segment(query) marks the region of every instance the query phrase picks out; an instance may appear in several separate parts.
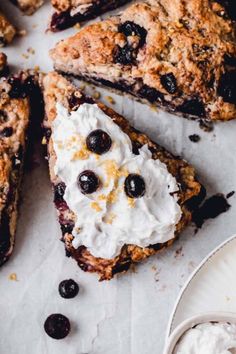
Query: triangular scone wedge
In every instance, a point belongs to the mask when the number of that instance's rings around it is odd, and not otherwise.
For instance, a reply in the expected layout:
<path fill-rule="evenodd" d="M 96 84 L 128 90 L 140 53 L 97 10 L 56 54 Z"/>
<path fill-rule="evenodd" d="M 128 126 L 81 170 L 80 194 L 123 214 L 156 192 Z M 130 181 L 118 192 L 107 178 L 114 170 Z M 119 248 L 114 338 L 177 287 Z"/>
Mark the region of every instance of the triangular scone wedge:
<path fill-rule="evenodd" d="M 72 26 L 78 23 L 84 22 L 92 19 L 106 12 L 117 8 L 132 0 L 68 0 L 51 0 L 52 5 L 56 11 L 52 16 L 50 24 L 50 29 L 53 31 L 58 31 L 63 30 Z"/>
<path fill-rule="evenodd" d="M 171 245 L 176 237 L 185 227 L 191 219 L 192 212 L 203 198 L 203 189 L 196 178 L 194 169 L 185 161 L 174 156 L 152 141 L 145 135 L 132 128 L 125 118 L 101 103 L 96 103 L 90 98 L 86 96 L 67 79 L 52 71 L 44 78 L 43 84 L 45 107 L 44 136 L 43 143 L 47 144 L 50 175 L 54 191 L 54 201 L 58 214 L 67 253 L 73 257 L 84 271 L 97 272 L 101 280 L 110 279 L 117 273 L 128 270 L 132 263 L 138 262 Z M 162 225 L 163 216 L 172 215 L 166 225 L 166 230 L 170 227 L 171 231 L 166 241 L 153 243 L 153 234 L 144 241 L 146 231 L 142 224 L 147 222 L 150 216 L 146 211 L 142 212 L 140 208 L 147 210 L 141 203 L 151 203 L 156 211 L 165 210 L 159 220 Z M 104 154 L 92 153 L 88 146 L 87 137 L 94 128 L 94 119 L 98 120 L 97 125 L 111 137 L 111 146 Z M 136 199 L 128 196 L 124 188 L 124 178 L 128 178 L 132 169 L 138 174 L 143 175 L 146 185 L 144 194 Z M 100 183 L 97 190 L 88 194 L 83 189 L 79 181 L 83 170 L 94 170 L 98 169 L 97 173 Z M 152 177 L 160 168 L 165 175 L 164 179 Z M 168 200 L 167 206 L 161 199 L 156 201 L 155 195 L 160 192 L 164 201 Z M 148 163 L 161 165 L 150 172 Z M 142 155 L 144 159 L 138 169 L 135 164 Z M 75 133 L 71 132 L 72 123 L 79 126 Z M 128 240 L 133 240 L 133 244 L 124 243 L 129 230 Z M 92 229 L 98 231 L 91 235 L 90 241 L 87 237 Z M 173 182 L 178 190 L 169 190 Z M 144 242 L 145 248 L 136 245 Z M 110 258 L 114 253 L 114 245 L 116 250 L 114 258 Z M 119 160 L 121 155 L 125 154 L 124 159 Z M 111 231 L 104 237 L 107 229 Z M 158 187 L 162 180 L 163 186 Z M 63 160 L 68 156 L 69 160 Z M 78 228 L 78 222 L 82 223 Z M 90 112 L 90 116 L 85 115 Z"/>
<path fill-rule="evenodd" d="M 187 117 L 216 120 L 227 120 L 236 118 L 236 56 L 235 21 L 230 19 L 231 14 L 235 18 L 235 4 L 225 8 L 216 1 L 208 0 L 147 0 L 130 6 L 117 16 L 88 26 L 73 36 L 58 43 L 51 53 L 55 69 L 95 83 L 102 84 L 145 100 L 162 107 L 167 110 Z"/>
<path fill-rule="evenodd" d="M 10 257 L 13 250 L 17 219 L 17 206 L 19 195 L 19 190 L 21 182 L 23 170 L 23 166 L 30 115 L 30 101 L 27 96 L 25 82 L 23 77 L 16 77 L 2 80 L 0 84 L 0 266 Z"/>
<path fill-rule="evenodd" d="M 16 30 L 15 28 L 9 21 L 5 16 L 5 15 L 0 12 L 0 47 L 2 47 L 12 42 L 16 34 Z"/>
<path fill-rule="evenodd" d="M 27 15 L 31 15 L 40 7 L 41 7 L 44 2 L 44 0 L 9 0 L 18 7 L 23 13 Z"/>

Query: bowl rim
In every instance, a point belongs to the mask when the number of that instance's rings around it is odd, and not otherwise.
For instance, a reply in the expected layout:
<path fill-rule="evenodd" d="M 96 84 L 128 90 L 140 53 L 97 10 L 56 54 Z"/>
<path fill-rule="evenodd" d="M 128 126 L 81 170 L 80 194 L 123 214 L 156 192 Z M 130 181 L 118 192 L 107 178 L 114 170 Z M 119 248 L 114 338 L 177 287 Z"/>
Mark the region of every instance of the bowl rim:
<path fill-rule="evenodd" d="M 172 330 L 173 323 L 174 321 L 178 306 L 191 281 L 201 270 L 205 265 L 208 262 L 223 248 L 228 244 L 232 242 L 236 239 L 236 235 L 235 233 L 229 237 L 217 246 L 205 256 L 201 262 L 198 265 L 194 271 L 190 274 L 180 292 L 175 302 L 168 322 L 166 334 L 165 339 L 165 343 L 167 343 L 172 334 L 175 330 L 175 329 Z M 200 314 L 198 315 L 204 315 L 202 314 L 198 313 Z M 184 320 L 187 321 L 188 319 Z"/>
<path fill-rule="evenodd" d="M 227 322 L 236 324 L 236 313 L 228 312 L 207 312 L 209 313 L 200 314 L 189 318 L 184 321 L 176 327 L 168 339 L 166 343 L 165 348 L 163 354 L 173 354 L 173 352 L 177 343 L 182 336 L 189 330 L 195 326 L 200 324 L 212 322 L 220 322 L 227 323 Z"/>

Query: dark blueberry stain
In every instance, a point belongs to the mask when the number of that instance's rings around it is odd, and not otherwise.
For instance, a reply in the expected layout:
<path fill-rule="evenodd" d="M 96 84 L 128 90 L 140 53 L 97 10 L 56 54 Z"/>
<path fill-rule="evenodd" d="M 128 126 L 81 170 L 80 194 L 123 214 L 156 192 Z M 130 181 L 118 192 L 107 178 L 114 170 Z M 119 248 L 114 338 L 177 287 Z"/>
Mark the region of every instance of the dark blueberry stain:
<path fill-rule="evenodd" d="M 220 215 L 221 214 L 228 211 L 231 206 L 230 205 L 223 194 L 216 194 L 205 200 L 203 204 L 193 212 L 192 219 L 193 223 L 195 224 L 197 228 L 201 228 L 205 221 L 209 219 L 213 219 Z"/>
<path fill-rule="evenodd" d="M 200 137 L 200 136 L 196 134 L 191 134 L 193 135 L 189 135 L 189 139 L 190 141 L 195 143 L 199 142 L 201 138 Z"/>

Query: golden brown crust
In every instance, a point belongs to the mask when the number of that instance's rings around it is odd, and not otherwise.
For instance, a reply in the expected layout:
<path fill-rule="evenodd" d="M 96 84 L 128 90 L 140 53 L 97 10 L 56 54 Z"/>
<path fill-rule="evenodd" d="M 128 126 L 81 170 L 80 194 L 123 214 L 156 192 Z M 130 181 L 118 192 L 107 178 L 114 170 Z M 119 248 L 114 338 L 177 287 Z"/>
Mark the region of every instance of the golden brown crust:
<path fill-rule="evenodd" d="M 0 13 L 0 47 L 2 47 L 12 42 L 13 39 L 16 33 L 16 29 L 2 13 Z"/>
<path fill-rule="evenodd" d="M 18 191 L 21 180 L 23 168 L 23 157 L 25 149 L 26 136 L 26 132 L 29 122 L 29 117 L 30 113 L 29 102 L 28 98 L 12 98 L 12 86 L 5 80 L 0 83 L 0 266 L 8 259 L 11 254 L 13 249 L 16 226 L 17 211 Z"/>
<path fill-rule="evenodd" d="M 227 70 L 236 72 L 236 64 L 229 68 L 225 58 L 236 58 L 235 23 L 228 18 L 226 9 L 216 1 L 206 0 L 147 0 L 130 6 L 118 16 L 91 25 L 83 29 L 75 35 L 58 43 L 51 53 L 55 68 L 60 71 L 84 78 L 86 80 L 93 80 L 104 83 L 131 93 L 137 97 L 150 99 L 172 111 L 180 112 L 190 116 L 198 116 L 215 120 L 228 120 L 236 117 L 236 88 L 233 86 L 233 98 L 223 98 L 222 89 L 226 91 L 228 87 L 218 88 L 222 85 L 222 77 Z M 127 30 L 121 27 L 129 21 L 140 28 L 136 31 L 145 30 L 141 34 L 142 38 L 135 32 L 131 35 L 127 35 Z M 168 74 L 173 74 L 171 86 L 166 88 L 163 78 Z M 194 114 L 186 103 L 190 100 L 199 103 Z M 159 96 L 153 98 L 146 90 L 155 89 Z"/>
<path fill-rule="evenodd" d="M 160 159 L 167 167 L 170 173 L 176 178 L 180 185 L 179 201 L 182 211 L 182 218 L 178 224 L 176 230 L 176 236 L 181 232 L 191 219 L 191 214 L 186 205 L 190 199 L 199 195 L 201 190 L 201 186 L 196 179 L 194 169 L 185 161 L 175 157 L 158 145 L 150 140 L 145 134 L 142 134 L 131 127 L 125 118 L 121 116 L 111 109 L 98 102 L 99 107 L 118 125 L 119 125 L 124 132 L 128 134 L 133 144 L 139 147 L 147 143 L 154 159 Z M 122 250 L 119 256 L 114 259 L 110 260 L 93 257 L 86 249 L 85 247 L 81 247 L 77 250 L 73 248 L 72 243 L 73 238 L 70 232 L 65 231 L 63 238 L 66 248 L 82 269 L 91 272 L 96 272 L 100 274 L 102 280 L 107 279 L 111 279 L 115 273 L 121 272 L 126 270 L 130 267 L 131 263 L 139 262 L 160 250 L 172 244 L 173 239 L 165 244 L 154 245 L 143 249 L 134 245 L 125 245 Z M 52 123 L 56 116 L 56 103 L 59 102 L 69 109 L 71 109 L 71 101 L 76 91 L 76 96 L 82 104 L 86 99 L 80 91 L 66 79 L 54 72 L 47 74 L 43 81 L 45 108 L 45 113 L 44 127 L 46 132 L 45 136 L 48 141 L 48 152 L 50 173 L 52 184 L 55 186 L 61 182 L 58 177 L 54 173 L 54 168 L 56 156 L 53 149 L 52 142 L 47 132 L 51 129 Z M 62 225 L 62 230 L 69 223 L 76 219 L 72 212 L 63 206 L 58 206 L 59 214 L 59 219 Z"/>

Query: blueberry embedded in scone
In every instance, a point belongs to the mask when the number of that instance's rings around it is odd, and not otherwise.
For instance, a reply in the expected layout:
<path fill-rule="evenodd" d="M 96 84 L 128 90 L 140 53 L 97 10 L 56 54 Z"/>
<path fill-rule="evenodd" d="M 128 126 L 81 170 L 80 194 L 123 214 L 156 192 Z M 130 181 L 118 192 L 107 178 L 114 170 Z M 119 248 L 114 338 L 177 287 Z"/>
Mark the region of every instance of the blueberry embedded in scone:
<path fill-rule="evenodd" d="M 173 113 L 194 119 L 209 120 L 227 120 L 236 118 L 236 25 L 233 13 L 235 6 L 231 1 L 195 0 L 184 1 L 178 0 L 147 0 L 132 5 L 117 16 L 89 25 L 73 36 L 58 43 L 55 48 L 51 50 L 51 56 L 56 70 L 127 93 L 161 107 Z"/>
<path fill-rule="evenodd" d="M 82 93 L 66 79 L 56 73 L 50 73 L 43 79 L 43 87 L 46 113 L 44 123 L 46 135 L 44 141 L 47 141 L 50 175 L 54 190 L 54 202 L 57 209 L 67 252 L 76 260 L 81 268 L 86 271 L 99 273 L 101 279 L 110 279 L 117 273 L 127 270 L 132 263 L 138 262 L 172 244 L 175 238 L 191 219 L 191 210 L 186 206 L 200 195 L 201 186 L 196 179 L 194 169 L 183 160 L 176 158 L 148 138 L 131 127 L 123 117 L 101 103 L 96 103 Z"/>
<path fill-rule="evenodd" d="M 58 31 L 63 30 L 72 26 L 78 23 L 84 22 L 94 18 L 106 12 L 117 8 L 132 0 L 68 0 L 51 0 L 52 5 L 56 11 L 52 16 L 50 23 L 50 29 L 53 31 Z"/>
<path fill-rule="evenodd" d="M 31 72 L 26 71 L 8 78 L 2 78 L 0 82 L 0 266 L 7 261 L 12 253 L 14 245 L 17 220 L 19 193 L 23 172 L 26 149 L 31 142 L 31 136 L 35 131 L 35 125 L 39 125 L 38 118 L 42 118 L 42 111 L 40 106 L 42 102 L 41 97 L 41 93 L 38 84 L 39 75 L 35 75 Z"/>

